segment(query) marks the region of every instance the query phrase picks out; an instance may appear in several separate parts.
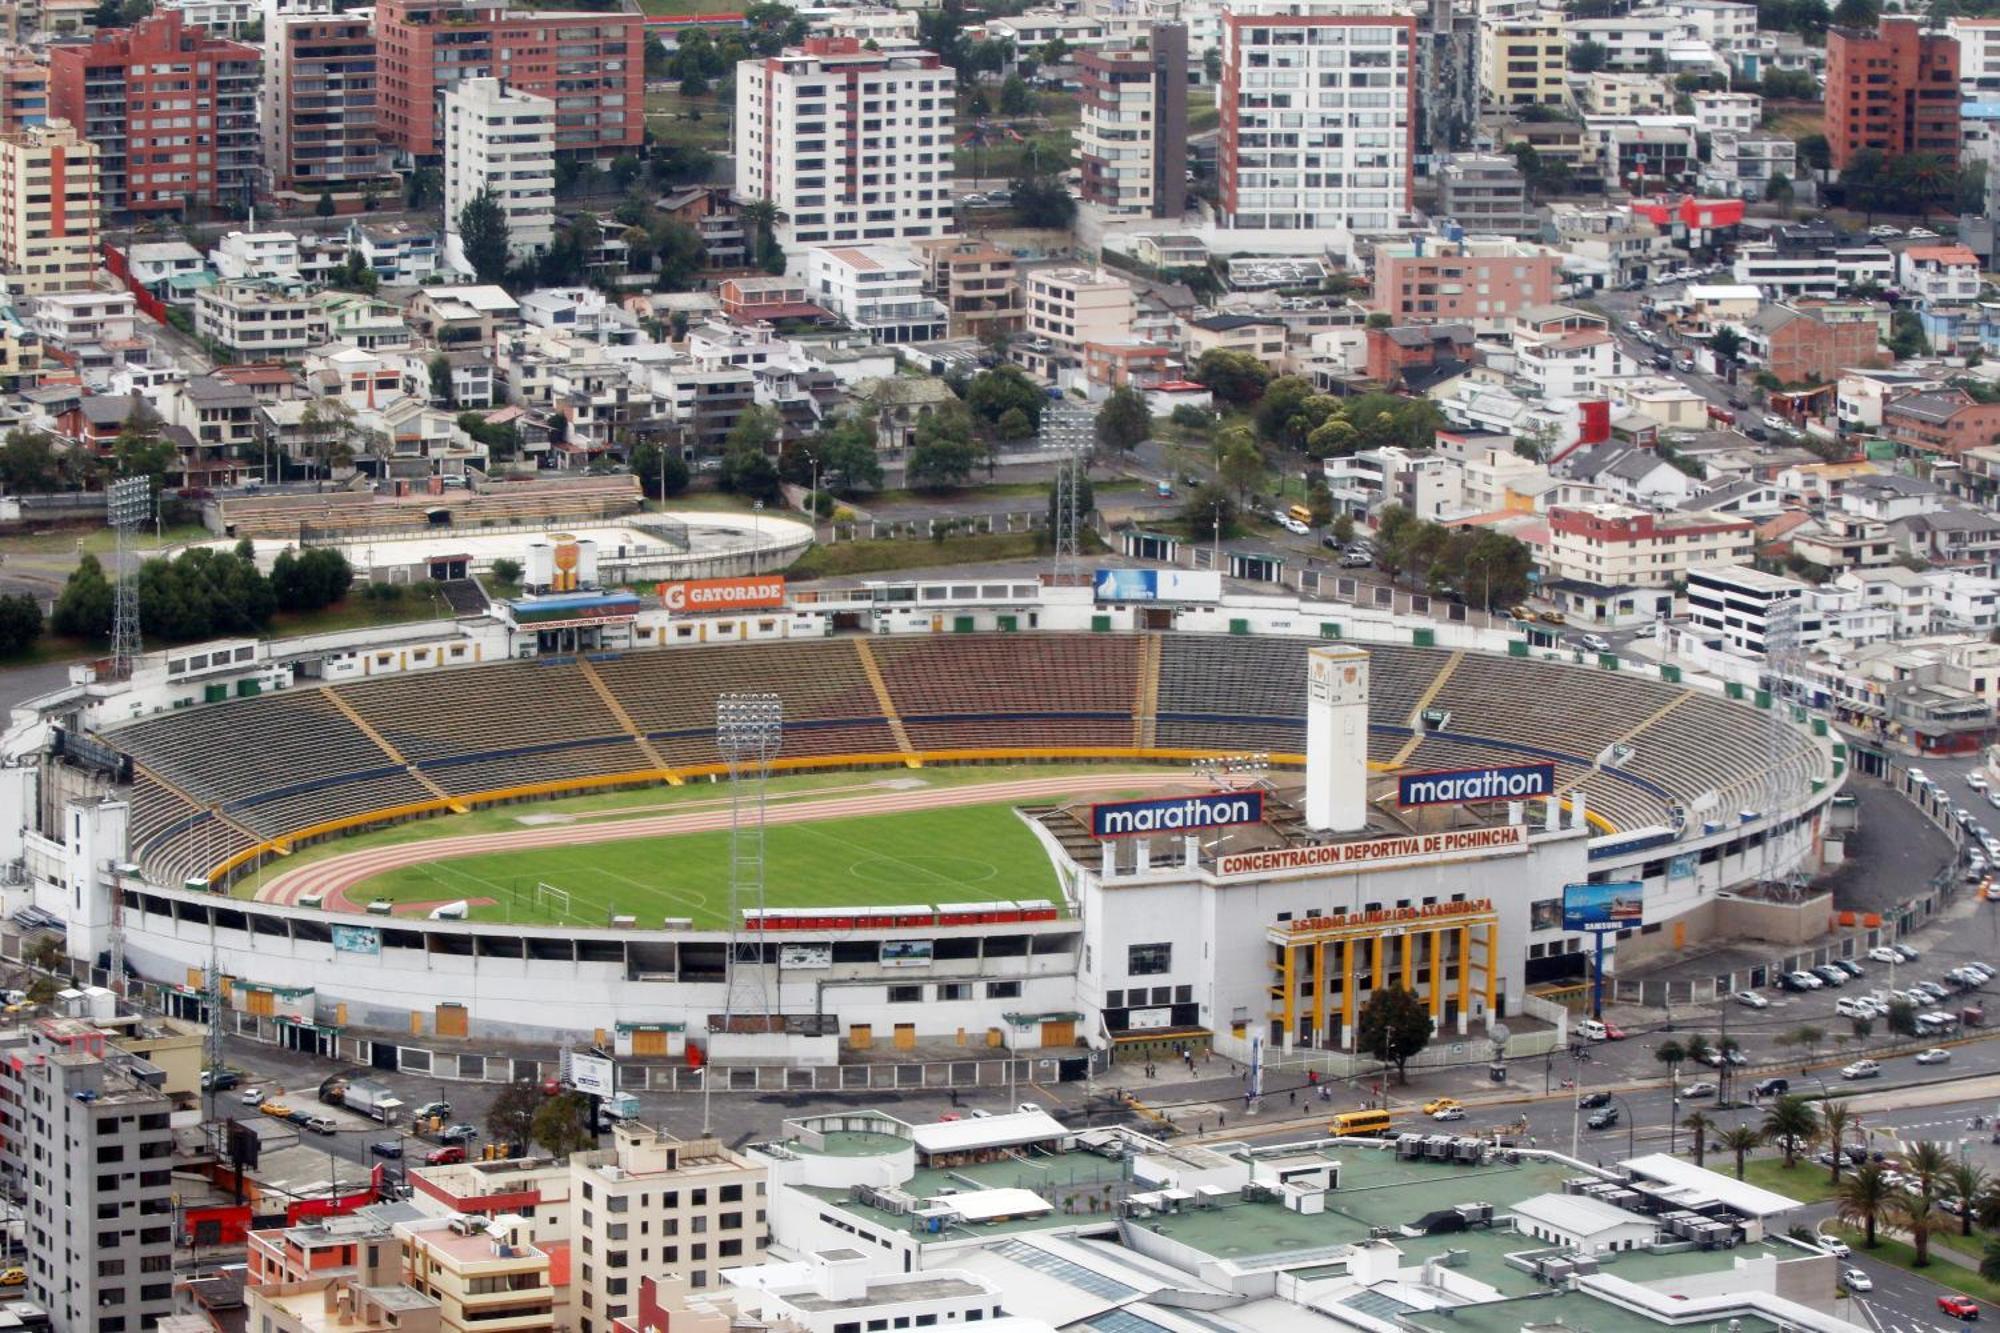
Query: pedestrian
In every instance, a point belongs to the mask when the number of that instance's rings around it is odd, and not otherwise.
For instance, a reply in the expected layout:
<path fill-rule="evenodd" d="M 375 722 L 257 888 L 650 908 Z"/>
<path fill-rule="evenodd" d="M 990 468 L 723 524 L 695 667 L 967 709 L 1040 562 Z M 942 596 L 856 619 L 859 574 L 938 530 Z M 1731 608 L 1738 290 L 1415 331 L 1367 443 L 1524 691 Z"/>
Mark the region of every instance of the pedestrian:
<path fill-rule="evenodd" d="M 1226 1127 L 1226 1113 L 1219 1112 L 1218 1114 L 1219 1128 Z"/>

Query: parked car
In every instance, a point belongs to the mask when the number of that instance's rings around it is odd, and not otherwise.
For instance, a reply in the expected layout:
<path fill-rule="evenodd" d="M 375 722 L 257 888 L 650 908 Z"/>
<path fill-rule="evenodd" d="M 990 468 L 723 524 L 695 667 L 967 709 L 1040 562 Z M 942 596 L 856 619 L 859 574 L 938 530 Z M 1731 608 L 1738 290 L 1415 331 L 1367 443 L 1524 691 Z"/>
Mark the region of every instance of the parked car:
<path fill-rule="evenodd" d="M 425 1161 L 427 1165 L 445 1165 L 462 1163 L 467 1160 L 464 1147 L 453 1145 L 434 1149 L 426 1154 Z"/>
<path fill-rule="evenodd" d="M 1811 968 L 1812 972 L 1823 980 L 1827 986 L 1839 988 L 1845 985 L 1849 979 L 1846 973 L 1839 968 L 1830 964 L 1822 964 Z"/>
<path fill-rule="evenodd" d="M 1835 1008 L 1836 1015 L 1843 1017 L 1863 1019 L 1873 1019 L 1877 1012 L 1872 1002 L 1863 997 L 1843 997 L 1836 1001 Z"/>
<path fill-rule="evenodd" d="M 1948 1049 L 1933 1047 L 1917 1054 L 1914 1058 L 1916 1063 L 1926 1065 L 1950 1062 L 1951 1053 Z"/>
<path fill-rule="evenodd" d="M 1820 989 L 1824 984 L 1819 977 L 1807 972 L 1796 971 L 1785 974 L 1779 982 L 1784 989 L 1795 991 L 1810 991 Z"/>
<path fill-rule="evenodd" d="M 1851 959 L 1842 958 L 1833 960 L 1832 965 L 1844 971 L 1851 977 L 1859 978 L 1866 975 L 1865 969 L 1857 962 Z"/>
<path fill-rule="evenodd" d="M 390 1160 L 399 1160 L 404 1156 L 403 1146 L 400 1141 L 379 1141 L 371 1144 L 370 1151 L 372 1155 Z"/>
<path fill-rule="evenodd" d="M 1979 1318 L 1980 1309 L 1976 1302 L 1962 1295 L 1951 1294 L 1937 1297 L 1937 1309 L 1945 1315 L 1963 1320 L 1975 1320 Z"/>
<path fill-rule="evenodd" d="M 202 1072 L 201 1085 L 204 1090 L 222 1091 L 237 1087 L 242 1080 L 236 1071 L 224 1069 L 220 1070 L 210 1069 Z"/>
<path fill-rule="evenodd" d="M 1613 1041 L 1621 1041 L 1626 1039 L 1628 1035 L 1625 1031 L 1609 1020 L 1605 1020 L 1601 1023 L 1604 1030 L 1605 1039 Z"/>
<path fill-rule="evenodd" d="M 1921 951 L 1916 947 L 1905 943 L 1899 942 L 1890 946 L 1892 950 L 1898 953 L 1904 961 L 1915 961 L 1921 957 Z"/>
<path fill-rule="evenodd" d="M 1909 239 L 1920 240 L 1937 239 L 1939 234 L 1927 227 L 1917 226 L 1909 229 L 1905 234 Z"/>
<path fill-rule="evenodd" d="M 1870 960 L 1891 964 L 1895 964 L 1903 961 L 1901 956 L 1893 949 L 1886 946 L 1879 946 L 1870 950 L 1869 955 Z"/>
<path fill-rule="evenodd" d="M 1768 998 L 1753 990 L 1741 990 L 1735 993 L 1734 998 L 1741 1005 L 1755 1009 L 1763 1009 L 1769 1006 Z"/>
<path fill-rule="evenodd" d="M 1851 1252 L 1847 1244 L 1836 1237 L 1819 1234 L 1814 1239 L 1816 1244 L 1828 1253 L 1838 1257 L 1847 1257 Z"/>
<path fill-rule="evenodd" d="M 1868 234 L 1872 237 L 1883 239 L 1899 237 L 1903 235 L 1902 229 L 1889 224 L 1875 224 L 1868 229 Z"/>
<path fill-rule="evenodd" d="M 1881 1071 L 1880 1065 L 1874 1060 L 1865 1058 L 1852 1062 L 1841 1069 L 1841 1078 L 1849 1080 L 1856 1080 L 1877 1077 Z"/>
<path fill-rule="evenodd" d="M 292 1113 L 292 1109 L 282 1102 L 273 1100 L 262 1103 L 258 1108 L 261 1114 L 280 1119 L 288 1119 Z"/>
<path fill-rule="evenodd" d="M 1872 1279 L 1862 1270 L 1857 1268 L 1847 1268 L 1842 1274 L 1842 1281 L 1848 1290 L 1854 1292 L 1864 1292 L 1871 1291 L 1873 1287 Z"/>
<path fill-rule="evenodd" d="M 479 1136 L 477 1126 L 464 1122 L 457 1122 L 446 1127 L 437 1136 L 440 1141 L 446 1143 L 466 1143 Z"/>
<path fill-rule="evenodd" d="M 327 1116 L 321 1115 L 305 1116 L 302 1123 L 304 1128 L 323 1136 L 330 1136 L 338 1132 L 340 1127 L 337 1121 Z"/>

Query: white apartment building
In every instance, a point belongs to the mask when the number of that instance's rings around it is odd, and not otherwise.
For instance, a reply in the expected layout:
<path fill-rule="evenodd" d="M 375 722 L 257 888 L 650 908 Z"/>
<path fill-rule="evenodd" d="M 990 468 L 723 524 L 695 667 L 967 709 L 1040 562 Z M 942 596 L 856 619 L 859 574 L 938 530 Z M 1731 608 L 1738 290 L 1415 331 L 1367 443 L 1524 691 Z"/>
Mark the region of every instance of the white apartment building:
<path fill-rule="evenodd" d="M 1004 1294 L 992 1280 L 969 1272 L 929 1268 L 913 1273 L 883 1273 L 864 1252 L 851 1249 L 835 1253 L 817 1252 L 796 1263 L 773 1263 L 727 1274 L 737 1308 L 767 1327 L 797 1327 L 807 1333 L 840 1333 L 865 1310 L 869 1322 L 880 1320 L 886 1328 L 949 1328 L 1002 1317 Z"/>
<path fill-rule="evenodd" d="M 1928 303 L 1950 303 L 1977 300 L 1981 287 L 1981 264 L 1976 254 L 1963 244 L 1911 245 L 1898 256 L 1899 280 L 1906 292 Z"/>
<path fill-rule="evenodd" d="M 1835 298 L 1844 289 L 1863 282 L 1885 287 L 1896 282 L 1896 256 L 1886 248 L 1875 246 L 1847 247 L 1828 253 L 1792 255 L 1781 254 L 1770 242 L 1754 242 L 1739 246 L 1732 273 L 1736 283 L 1765 289 L 1766 295 L 1780 299 L 1802 297 Z"/>
<path fill-rule="evenodd" d="M 148 1062 L 108 1046 L 105 1031 L 80 1018 L 51 1018 L 35 1022 L 25 1043 L 10 1044 L 0 1070 L 14 1132 L 5 1137 L 5 1165 L 24 1195 L 27 1294 L 48 1310 L 59 1333 L 140 1333 L 174 1309 L 175 1188 L 172 1177 L 171 1103 L 163 1088 L 165 1073 Z"/>
<path fill-rule="evenodd" d="M 1708 91 L 1691 93 L 1697 125 L 1702 132 L 1713 134 L 1719 132 L 1750 133 L 1762 127 L 1762 97 L 1751 93 Z"/>
<path fill-rule="evenodd" d="M 1680 19 L 1692 25 L 1698 37 L 1726 57 L 1749 50 L 1758 38 L 1757 5 L 1736 0 L 1667 0 L 1658 7 L 1658 12 Z"/>
<path fill-rule="evenodd" d="M 1769 574 L 1747 565 L 1703 565 L 1688 570 L 1686 595 L 1690 625 L 1697 634 L 1718 640 L 1728 649 L 1756 656 L 1764 655 L 1776 635 L 1779 643 L 1802 648 L 1817 642 L 1824 634 L 1824 623 L 1812 601 L 1812 586 L 1798 580 Z"/>
<path fill-rule="evenodd" d="M 70 348 L 113 341 L 129 341 L 136 336 L 137 304 L 131 292 L 102 292 L 49 293 L 30 299 L 30 326 L 45 339 L 56 346 Z"/>
<path fill-rule="evenodd" d="M 1221 59 L 1219 174 L 1223 225 L 1242 230 L 1315 230 L 1339 227 L 1360 233 L 1395 229 L 1410 208 L 1415 146 L 1412 81 L 1416 76 L 1416 19 L 1384 0 L 1319 0 L 1307 7 L 1285 0 L 1241 0 L 1224 12 Z"/>
<path fill-rule="evenodd" d="M 2000 101 L 2000 18 L 1952 17 L 1944 25 L 1945 34 L 1957 40 L 1959 47 L 1960 85 L 1962 98 L 1969 101 Z"/>
<path fill-rule="evenodd" d="M 1724 130 L 1713 134 L 1710 161 L 1702 166 L 1699 176 L 1700 189 L 1706 193 L 1751 200 L 1763 200 L 1773 177 L 1782 176 L 1789 182 L 1798 180 L 1796 141 L 1784 137 L 1753 131 Z"/>
<path fill-rule="evenodd" d="M 555 103 L 549 98 L 511 90 L 494 78 L 463 79 L 444 92 L 445 200 L 447 231 L 456 236 L 460 211 L 481 192 L 490 193 L 507 219 L 511 252 L 518 258 L 545 251 L 554 238 L 554 137 Z"/>
<path fill-rule="evenodd" d="M 1075 268 L 1034 269 L 1023 276 L 1027 312 L 1026 331 L 1031 337 L 1043 338 L 1074 352 L 1088 343 L 1121 343 L 1129 341 L 1136 301 L 1132 287 L 1119 278 L 1102 270 Z"/>
<path fill-rule="evenodd" d="M 762 1263 L 767 1229 L 765 1172 L 712 1138 L 681 1140 L 632 1121 L 613 1129 L 613 1148 L 572 1155 L 570 1192 L 573 1296 L 579 1333 L 610 1333 L 611 1321 L 633 1315 L 641 1276 L 684 1275 L 693 1290 L 721 1287 L 721 1271 Z"/>
<path fill-rule="evenodd" d="M 1605 381 L 1622 373 L 1626 369 L 1616 341 L 1603 321 L 1581 312 L 1566 312 L 1560 307 L 1546 307 L 1520 314 L 1512 339 L 1518 358 L 1516 374 L 1544 400 L 1601 397 L 1606 391 Z"/>
<path fill-rule="evenodd" d="M 1702 42 L 1700 31 L 1695 22 L 1652 10 L 1625 17 L 1569 20 L 1564 25 L 1572 44 L 1588 41 L 1605 48 L 1607 52 L 1605 68 L 1615 71 L 1645 72 L 1659 59 L 1672 63 L 1676 49 Z"/>
<path fill-rule="evenodd" d="M 774 236 L 785 247 L 917 240 L 948 235 L 953 229 L 954 73 L 929 52 L 866 51 L 854 38 L 816 38 L 778 55 L 739 62 L 736 71 L 735 157 L 737 193 L 743 200 L 769 202 L 779 210 Z"/>
<path fill-rule="evenodd" d="M 1322 467 L 1336 515 L 1345 514 L 1358 522 L 1368 522 L 1385 505 L 1398 504 L 1423 521 L 1435 522 L 1449 516 L 1458 508 L 1461 490 L 1459 464 L 1437 454 L 1417 455 L 1395 445 L 1324 459 Z"/>
<path fill-rule="evenodd" d="M 279 281 L 299 281 L 301 277 L 301 255 L 298 235 L 287 231 L 230 232 L 210 251 L 210 260 L 221 280 L 257 279 Z"/>
<path fill-rule="evenodd" d="M 1549 540 L 1542 559 L 1546 579 L 1568 579 L 1608 587 L 1669 587 L 1700 565 L 1749 563 L 1754 555 L 1755 523 L 1703 511 L 1659 513 L 1609 502 L 1553 507 L 1549 512 Z"/>
<path fill-rule="evenodd" d="M 1836 383 L 1836 416 L 1842 431 L 1875 431 L 1882 426 L 1884 404 L 1905 393 L 1936 391 L 1946 387 L 1943 380 L 1917 373 L 1898 370 L 1844 369 Z"/>
<path fill-rule="evenodd" d="M 806 252 L 806 279 L 811 299 L 869 335 L 872 342 L 891 344 L 936 341 L 946 337 L 950 317 L 944 303 L 923 294 L 923 270 L 917 261 L 907 253 L 878 246 L 813 247 Z"/>
<path fill-rule="evenodd" d="M 265 284 L 250 282 L 226 282 L 202 289 L 195 299 L 195 332 L 229 350 L 258 360 L 270 355 L 301 354 L 327 340 L 326 311 L 308 296 L 283 292 Z"/>
<path fill-rule="evenodd" d="M 1933 571 L 1933 631 L 1988 632 L 2000 626 L 2000 580 L 1956 571 Z"/>

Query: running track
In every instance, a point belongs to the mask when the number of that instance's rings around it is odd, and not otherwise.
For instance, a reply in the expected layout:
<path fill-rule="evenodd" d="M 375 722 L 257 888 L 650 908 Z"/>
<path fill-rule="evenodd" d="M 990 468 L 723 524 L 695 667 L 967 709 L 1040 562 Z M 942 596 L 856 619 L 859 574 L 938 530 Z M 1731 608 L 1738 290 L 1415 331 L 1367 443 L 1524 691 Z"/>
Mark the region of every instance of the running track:
<path fill-rule="evenodd" d="M 361 912 L 347 891 L 375 876 L 402 867 L 455 857 L 722 830 L 730 826 L 727 805 L 720 808 L 646 818 L 536 827 L 399 844 L 340 855 L 285 871 L 261 884 L 254 895 L 257 901 L 292 905 L 307 895 L 320 894 L 326 911 Z M 1101 793 L 1108 787 L 1158 790 L 1199 788 L 1190 777 L 1152 770 L 1130 773 L 1095 773 L 959 787 L 895 790 L 814 801 L 807 800 L 767 806 L 767 824 L 784 824 L 906 812 L 921 809 L 1027 801 Z"/>

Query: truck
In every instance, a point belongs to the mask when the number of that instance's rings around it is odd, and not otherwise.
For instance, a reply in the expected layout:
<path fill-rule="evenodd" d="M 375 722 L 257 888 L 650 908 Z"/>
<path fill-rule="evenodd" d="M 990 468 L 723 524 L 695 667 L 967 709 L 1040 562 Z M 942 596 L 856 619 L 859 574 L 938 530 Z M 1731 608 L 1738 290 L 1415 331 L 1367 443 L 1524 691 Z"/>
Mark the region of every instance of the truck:
<path fill-rule="evenodd" d="M 341 1106 L 365 1115 L 385 1124 L 390 1123 L 405 1106 L 388 1087 L 378 1082 L 346 1075 L 336 1075 L 322 1083 L 318 1098 L 325 1104 Z"/>

